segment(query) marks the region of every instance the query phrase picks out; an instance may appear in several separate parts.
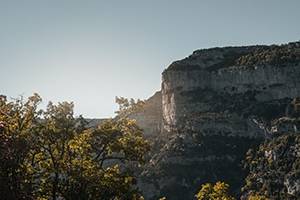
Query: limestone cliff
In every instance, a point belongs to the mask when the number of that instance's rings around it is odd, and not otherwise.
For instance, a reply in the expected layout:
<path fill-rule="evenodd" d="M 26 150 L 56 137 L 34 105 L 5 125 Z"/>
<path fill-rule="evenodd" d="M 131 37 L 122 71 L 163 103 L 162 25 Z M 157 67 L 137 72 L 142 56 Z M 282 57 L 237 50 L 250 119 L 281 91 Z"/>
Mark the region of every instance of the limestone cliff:
<path fill-rule="evenodd" d="M 231 113 L 245 114 L 243 109 L 249 106 L 249 102 L 257 104 L 288 98 L 292 98 L 300 96 L 300 57 L 300 43 L 295 43 L 284 46 L 286 52 L 293 51 L 296 55 L 289 60 L 287 59 L 282 62 L 263 62 L 262 59 L 272 57 L 270 49 L 275 48 L 274 46 L 269 47 L 263 46 L 217 48 L 212 49 L 195 51 L 192 55 L 185 59 L 173 63 L 163 72 L 162 91 L 164 127 L 168 132 L 173 128 L 177 129 L 186 125 L 186 120 L 194 119 L 189 127 L 197 129 L 197 118 L 204 118 L 202 113 L 215 112 L 223 116 L 227 113 Z M 249 63 L 251 57 L 257 56 L 257 62 Z M 250 131 L 241 135 L 253 134 Z M 263 58 L 259 57 L 262 53 L 265 57 Z M 249 110 L 249 114 L 256 114 Z M 279 46 L 278 49 L 283 48 Z"/>
<path fill-rule="evenodd" d="M 145 137 L 148 138 L 154 138 L 159 135 L 162 129 L 162 106 L 161 91 L 157 92 L 152 96 L 146 100 L 144 106 L 136 112 L 133 112 L 133 113 L 129 115 L 129 118 L 135 119 L 138 125 L 143 129 Z"/>
<path fill-rule="evenodd" d="M 192 55 L 182 60 L 174 62 L 162 73 L 162 102 L 163 128 L 158 142 L 161 146 L 152 158 L 143 175 L 141 186 L 147 199 L 154 199 L 159 196 L 165 196 L 169 199 L 193 199 L 193 196 L 201 183 L 222 180 L 227 182 L 232 186 L 234 194 L 238 195 L 246 173 L 242 170 L 241 163 L 248 149 L 257 145 L 270 135 L 271 126 L 277 120 L 285 116 L 292 99 L 300 96 L 300 42 L 285 45 L 234 47 L 214 48 L 195 51 Z"/>

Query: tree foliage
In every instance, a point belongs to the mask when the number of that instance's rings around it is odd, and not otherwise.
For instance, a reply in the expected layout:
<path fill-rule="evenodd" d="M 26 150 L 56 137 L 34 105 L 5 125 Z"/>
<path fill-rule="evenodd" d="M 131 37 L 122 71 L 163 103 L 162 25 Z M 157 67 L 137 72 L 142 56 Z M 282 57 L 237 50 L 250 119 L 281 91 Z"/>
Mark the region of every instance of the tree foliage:
<path fill-rule="evenodd" d="M 73 111 L 73 103 L 64 102 L 56 104 L 50 102 L 45 110 L 39 110 L 38 106 L 41 101 L 40 95 L 35 94 L 26 100 L 22 98 L 9 101 L 2 95 L 0 99 L 0 156 L 1 160 L 0 167 L 0 183 L 1 187 L 0 194 L 4 199 L 54 199 L 77 200 L 100 199 L 105 200 L 116 199 L 139 199 L 141 196 L 136 185 L 136 177 L 129 166 L 143 164 L 145 155 L 149 148 L 148 142 L 144 140 L 141 129 L 136 125 L 135 121 L 124 118 L 117 120 L 109 120 L 95 128 L 86 128 L 86 123 L 83 117 L 75 117 Z"/>
<path fill-rule="evenodd" d="M 287 133 L 272 139 L 259 146 L 259 148 L 255 150 L 249 150 L 246 158 L 245 167 L 250 171 L 246 179 L 246 183 L 243 189 L 244 193 L 249 193 L 254 192 L 258 194 L 275 200 L 286 199 L 295 199 L 300 195 L 300 191 L 296 184 L 299 179 L 300 171 L 300 161 L 299 156 L 300 148 L 300 138 L 299 134 Z"/>
<path fill-rule="evenodd" d="M 251 200 L 269 200 L 269 198 L 265 197 L 267 196 L 256 194 L 250 194 L 248 198 L 246 199 Z"/>
<path fill-rule="evenodd" d="M 239 65 L 247 66 L 260 65 L 269 65 L 267 64 L 276 65 L 281 65 L 294 63 L 298 63 L 300 60 L 300 50 L 299 52 L 300 43 L 298 42 L 293 42 L 295 43 L 291 43 L 278 46 L 279 45 L 265 46 L 257 47 L 254 51 L 246 55 L 242 56 L 238 59 L 236 60 L 236 64 Z"/>
<path fill-rule="evenodd" d="M 229 195 L 229 185 L 223 182 L 216 182 L 214 185 L 210 183 L 203 184 L 201 187 L 200 191 L 195 195 L 198 200 L 234 200 L 234 198 L 233 197 Z"/>
<path fill-rule="evenodd" d="M 129 116 L 131 114 L 135 112 L 139 111 L 144 107 L 145 103 L 145 101 L 139 99 L 135 100 L 132 98 L 130 99 L 122 97 L 117 97 L 116 96 L 115 101 L 119 106 L 119 108 L 116 112 L 118 118 L 125 118 Z"/>
<path fill-rule="evenodd" d="M 1 124 L 0 135 L 0 183 L 1 187 L 0 196 L 6 199 L 31 199 L 32 195 L 32 185 L 30 182 L 31 174 L 27 172 L 26 166 L 24 164 L 28 158 L 29 152 L 33 145 L 31 141 L 34 133 L 36 132 L 38 119 L 41 112 L 37 109 L 38 105 L 41 101 L 41 99 L 36 93 L 25 101 L 23 98 L 15 99 L 13 101 L 9 102 L 5 96 L 0 96 L 0 120 Z"/>

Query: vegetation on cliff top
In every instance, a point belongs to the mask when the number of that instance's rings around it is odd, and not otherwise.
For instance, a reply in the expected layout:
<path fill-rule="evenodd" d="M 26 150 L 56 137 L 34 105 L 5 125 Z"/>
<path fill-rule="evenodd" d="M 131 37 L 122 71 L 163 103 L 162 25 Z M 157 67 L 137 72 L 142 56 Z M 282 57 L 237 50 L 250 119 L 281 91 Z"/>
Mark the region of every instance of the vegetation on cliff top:
<path fill-rule="evenodd" d="M 272 45 L 268 46 L 264 45 L 258 46 L 251 46 L 231 47 L 215 48 L 199 50 L 195 51 L 192 55 L 182 60 L 174 62 L 169 66 L 167 70 L 195 70 L 204 69 L 210 71 L 215 71 L 224 68 L 246 66 L 274 65 L 276 66 L 281 65 L 292 64 L 296 64 L 300 62 L 300 42 L 294 42 L 290 43 L 281 45 Z"/>
<path fill-rule="evenodd" d="M 296 43 L 291 43 L 284 45 L 272 45 L 267 47 L 263 47 L 255 49 L 254 51 L 246 55 L 242 56 L 236 60 L 236 65 L 241 66 L 265 65 L 267 64 L 274 65 L 279 65 L 288 64 L 299 63 L 300 61 L 300 42 L 294 42 Z"/>

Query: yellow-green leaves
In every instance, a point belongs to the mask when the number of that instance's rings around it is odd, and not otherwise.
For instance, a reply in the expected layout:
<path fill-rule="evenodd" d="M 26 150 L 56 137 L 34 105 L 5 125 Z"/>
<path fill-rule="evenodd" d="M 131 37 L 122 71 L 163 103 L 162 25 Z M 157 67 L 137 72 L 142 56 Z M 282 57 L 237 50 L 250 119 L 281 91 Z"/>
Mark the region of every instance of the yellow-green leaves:
<path fill-rule="evenodd" d="M 248 200 L 268 200 L 270 199 L 262 195 L 255 194 L 251 194 L 248 198 Z"/>
<path fill-rule="evenodd" d="M 234 198 L 233 197 L 229 195 L 229 185 L 223 182 L 217 182 L 217 183 L 213 185 L 209 183 L 203 184 L 201 187 L 200 191 L 195 195 L 198 200 L 234 200 Z"/>
<path fill-rule="evenodd" d="M 116 96 L 115 101 L 119 106 L 119 110 L 115 112 L 118 115 L 117 118 L 122 119 L 122 118 L 126 118 L 131 114 L 135 112 L 139 111 L 144 108 L 145 102 L 139 99 L 135 100 L 131 98 L 132 99 L 128 99 L 123 97 L 117 97 Z"/>
<path fill-rule="evenodd" d="M 95 140 L 93 145 L 94 149 L 97 154 L 96 158 L 101 162 L 111 159 L 117 159 L 121 161 L 132 161 L 143 162 L 146 154 L 150 148 L 149 143 L 144 139 L 142 135 L 142 131 L 136 124 L 134 120 L 124 118 L 116 121 L 112 120 L 106 121 L 93 132 Z"/>
<path fill-rule="evenodd" d="M 142 199 L 135 186 L 136 180 L 132 173 L 125 166 L 129 162 L 141 163 L 149 148 L 148 142 L 143 139 L 141 129 L 136 125 L 135 121 L 124 118 L 117 120 L 110 120 L 95 129 L 86 128 L 86 121 L 81 117 L 74 117 L 73 103 L 64 102 L 56 104 L 49 103 L 46 110 L 38 110 L 38 105 L 41 101 L 40 95 L 35 94 L 26 101 L 22 98 L 9 102 L 4 96 L 0 96 L 0 159 L 5 162 L 0 163 L 0 174 L 4 179 L 0 178 L 1 192 L 1 197 L 8 199 L 69 199 Z"/>
<path fill-rule="evenodd" d="M 23 199 L 28 196 L 32 195 L 31 185 L 32 181 L 32 176 L 35 172 L 28 157 L 32 148 L 34 148 L 35 134 L 38 130 L 37 122 L 42 113 L 37 108 L 42 99 L 36 94 L 35 94 L 26 100 L 22 97 L 8 101 L 5 96 L 0 96 L 0 121 L 1 125 L 0 136 L 0 183 L 1 187 L 0 194 L 1 198 L 8 199 Z"/>

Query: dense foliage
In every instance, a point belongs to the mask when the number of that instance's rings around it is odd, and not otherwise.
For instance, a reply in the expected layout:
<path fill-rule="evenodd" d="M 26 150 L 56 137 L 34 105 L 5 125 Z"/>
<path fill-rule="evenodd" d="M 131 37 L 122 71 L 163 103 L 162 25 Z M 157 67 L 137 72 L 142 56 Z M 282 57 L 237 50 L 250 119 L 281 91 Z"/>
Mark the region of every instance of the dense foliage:
<path fill-rule="evenodd" d="M 274 65 L 280 65 L 290 63 L 299 63 L 300 59 L 300 42 L 294 42 L 296 43 L 291 43 L 284 45 L 277 46 L 277 45 L 268 46 L 264 46 L 256 48 L 254 51 L 246 55 L 240 57 L 236 62 L 237 65 L 249 66 L 258 65 L 263 65 L 267 64 Z"/>
<path fill-rule="evenodd" d="M 73 103 L 64 102 L 56 105 L 50 102 L 45 110 L 39 110 L 38 106 L 41 101 L 40 96 L 36 94 L 26 100 L 21 98 L 9 101 L 2 95 L 0 99 L 0 171 L 0 183 L 1 187 L 0 194 L 2 199 L 61 199 L 70 200 L 99 199 L 103 200 L 118 199 L 139 199 L 141 196 L 136 186 L 136 178 L 131 169 L 144 163 L 144 157 L 149 148 L 149 144 L 143 138 L 141 129 L 136 125 L 135 121 L 124 118 L 117 120 L 108 120 L 94 129 L 85 128 L 87 122 L 81 117 L 74 117 L 73 108 Z"/>
<path fill-rule="evenodd" d="M 233 197 L 229 195 L 229 185 L 223 182 L 217 182 L 217 183 L 213 185 L 209 183 L 203 184 L 201 187 L 200 191 L 196 194 L 196 198 L 199 200 L 234 200 L 234 198 Z"/>
<path fill-rule="evenodd" d="M 203 184 L 202 184 L 200 189 L 196 195 L 194 196 L 198 199 L 196 200 L 235 200 L 235 198 L 229 194 L 229 186 L 227 183 L 218 181 L 214 184 L 209 183 Z M 242 198 L 240 199 L 249 200 L 270 200 L 266 197 L 255 193 L 250 193 L 246 198 Z"/>
<path fill-rule="evenodd" d="M 244 193 L 252 193 L 254 192 L 268 197 L 275 200 L 286 199 L 296 199 L 300 196 L 299 189 L 300 165 L 300 161 L 299 157 L 300 153 L 300 134 L 285 134 L 275 138 L 262 144 L 257 150 L 252 150 L 248 152 L 245 165 L 248 168 L 250 172 L 246 179 L 246 184 L 244 187 Z"/>

